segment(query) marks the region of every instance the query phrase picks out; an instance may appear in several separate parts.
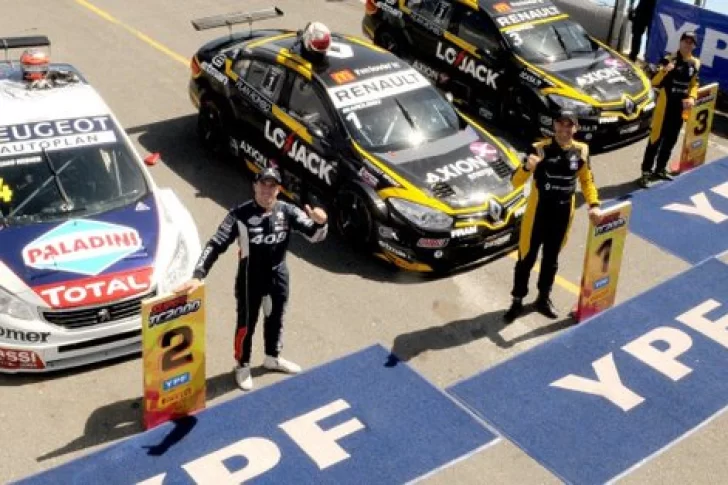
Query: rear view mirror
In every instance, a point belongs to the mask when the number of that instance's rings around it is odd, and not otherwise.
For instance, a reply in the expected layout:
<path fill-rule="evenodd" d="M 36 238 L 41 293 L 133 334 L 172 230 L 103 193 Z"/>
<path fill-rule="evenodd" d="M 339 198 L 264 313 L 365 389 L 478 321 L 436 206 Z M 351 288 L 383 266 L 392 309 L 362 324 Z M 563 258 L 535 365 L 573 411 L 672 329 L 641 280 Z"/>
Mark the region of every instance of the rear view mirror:
<path fill-rule="evenodd" d="M 161 155 L 157 152 L 150 154 L 144 158 L 144 163 L 148 166 L 153 166 L 157 164 L 161 159 Z"/>

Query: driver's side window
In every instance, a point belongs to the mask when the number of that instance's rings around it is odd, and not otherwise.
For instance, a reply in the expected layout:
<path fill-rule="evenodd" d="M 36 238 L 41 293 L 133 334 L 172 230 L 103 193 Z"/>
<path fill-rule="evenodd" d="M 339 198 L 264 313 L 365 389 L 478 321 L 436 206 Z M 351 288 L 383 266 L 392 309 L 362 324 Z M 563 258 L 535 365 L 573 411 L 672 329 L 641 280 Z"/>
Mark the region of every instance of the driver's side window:
<path fill-rule="evenodd" d="M 459 6 L 453 31 L 457 36 L 476 47 L 483 49 L 494 55 L 501 49 L 499 38 L 499 34 L 483 17 L 483 13 L 464 7 Z"/>
<path fill-rule="evenodd" d="M 258 60 L 251 62 L 247 70 L 246 80 L 249 84 L 262 93 L 272 101 L 277 102 L 279 96 L 285 80 L 285 70 L 279 66 Z"/>
<path fill-rule="evenodd" d="M 332 121 L 329 116 L 324 103 L 315 89 L 313 84 L 299 75 L 296 75 L 291 90 L 287 108 L 290 114 L 302 120 L 320 127 L 326 133 L 330 133 L 332 129 L 333 125 Z"/>

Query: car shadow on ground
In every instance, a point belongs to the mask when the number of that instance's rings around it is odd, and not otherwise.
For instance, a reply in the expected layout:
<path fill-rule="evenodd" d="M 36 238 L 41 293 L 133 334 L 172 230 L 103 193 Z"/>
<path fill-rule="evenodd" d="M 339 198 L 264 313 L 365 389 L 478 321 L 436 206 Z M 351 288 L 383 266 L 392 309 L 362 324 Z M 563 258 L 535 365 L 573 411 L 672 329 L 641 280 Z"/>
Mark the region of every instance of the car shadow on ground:
<path fill-rule="evenodd" d="M 570 315 L 535 328 L 510 340 L 505 339 L 499 334 L 508 325 L 503 319 L 505 309 L 497 311 L 485 313 L 470 319 L 455 320 L 440 326 L 435 326 L 399 335 L 394 340 L 386 366 L 396 366 L 398 361 L 408 361 L 426 352 L 455 348 L 486 337 L 494 344 L 503 349 L 508 349 L 519 343 L 535 338 L 560 331 L 576 324 Z M 522 317 L 536 311 L 533 305 L 525 305 L 525 310 Z"/>
<path fill-rule="evenodd" d="M 215 159 L 200 146 L 196 133 L 196 115 L 188 115 L 159 122 L 127 128 L 127 133 L 133 138 L 137 137 L 139 144 L 150 153 L 159 152 L 164 164 L 197 190 L 197 197 L 211 200 L 224 208 L 230 208 L 252 197 L 252 178 L 244 166 Z M 404 283 L 422 283 L 428 279 L 416 274 L 403 272 L 371 255 L 359 253 L 346 244 L 330 224 L 329 234 L 325 241 L 314 245 L 300 237 L 292 238 L 289 251 L 316 266 L 333 273 L 358 275 L 371 280 Z M 200 234 L 203 242 L 213 234 Z M 154 176 L 154 167 L 150 169 Z"/>
<path fill-rule="evenodd" d="M 66 445 L 37 457 L 36 461 L 40 462 L 126 438 L 144 432 L 143 420 L 142 397 L 115 402 L 101 407 L 92 412 L 85 424 L 83 434 Z M 167 433 L 160 443 L 148 448 L 148 454 L 158 456 L 164 454 L 171 446 L 180 441 L 193 428 L 198 420 L 193 415 L 175 420 L 171 431 Z M 206 379 L 206 398 L 208 402 L 231 392 L 239 392 L 231 372 L 226 372 Z M 251 373 L 254 379 L 270 371 L 259 366 L 252 368 Z"/>

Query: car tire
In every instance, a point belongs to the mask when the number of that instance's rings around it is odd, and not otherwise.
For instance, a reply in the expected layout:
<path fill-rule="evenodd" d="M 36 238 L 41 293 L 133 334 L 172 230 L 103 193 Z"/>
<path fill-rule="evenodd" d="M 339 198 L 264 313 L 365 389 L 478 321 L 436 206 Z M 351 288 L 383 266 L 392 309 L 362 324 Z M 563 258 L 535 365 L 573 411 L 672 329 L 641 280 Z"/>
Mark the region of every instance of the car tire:
<path fill-rule="evenodd" d="M 336 229 L 345 241 L 357 250 L 364 251 L 368 251 L 372 249 L 375 241 L 374 233 L 375 229 L 375 224 L 373 215 L 366 197 L 361 191 L 353 187 L 342 187 L 337 194 L 335 202 L 336 219 Z"/>
<path fill-rule="evenodd" d="M 228 145 L 229 141 L 227 123 L 231 120 L 222 106 L 221 102 L 212 97 L 204 97 L 200 104 L 197 121 L 197 135 L 203 147 L 213 155 L 226 157 L 229 153 Z"/>

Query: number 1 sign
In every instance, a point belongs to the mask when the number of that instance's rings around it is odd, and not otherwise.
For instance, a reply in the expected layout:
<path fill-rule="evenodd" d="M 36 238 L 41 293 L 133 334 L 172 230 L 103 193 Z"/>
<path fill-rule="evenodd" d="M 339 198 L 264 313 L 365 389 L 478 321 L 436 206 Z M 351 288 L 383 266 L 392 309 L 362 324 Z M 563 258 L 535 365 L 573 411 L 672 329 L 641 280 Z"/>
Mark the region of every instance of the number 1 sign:
<path fill-rule="evenodd" d="M 143 417 L 145 429 L 149 429 L 170 420 L 191 414 L 204 408 L 206 399 L 205 358 L 205 287 L 203 285 L 192 293 L 167 295 L 145 300 L 142 307 L 143 381 Z"/>
<path fill-rule="evenodd" d="M 705 161 L 709 138 L 711 131 L 719 85 L 714 83 L 699 88 L 695 104 L 690 111 L 685 127 L 685 133 L 679 159 L 673 161 L 671 168 L 674 173 L 687 171 L 702 165 Z"/>

